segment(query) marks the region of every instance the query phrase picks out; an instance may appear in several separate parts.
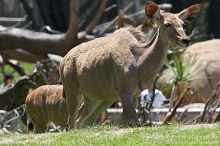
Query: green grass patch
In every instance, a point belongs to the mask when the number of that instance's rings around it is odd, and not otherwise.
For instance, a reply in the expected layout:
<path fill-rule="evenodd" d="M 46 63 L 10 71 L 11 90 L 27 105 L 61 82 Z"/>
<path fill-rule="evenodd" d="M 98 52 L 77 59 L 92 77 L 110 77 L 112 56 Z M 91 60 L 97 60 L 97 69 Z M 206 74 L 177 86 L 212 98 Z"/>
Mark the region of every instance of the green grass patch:
<path fill-rule="evenodd" d="M 153 127 L 129 128 L 120 128 L 113 126 L 97 126 L 83 129 L 79 130 L 73 130 L 69 132 L 59 133 L 32 134 L 18 134 L 0 135 L 0 145 L 52 145 L 57 145 L 61 146 L 68 145 L 75 145 L 79 146 L 90 145 L 115 145 L 113 146 L 122 145 L 155 146 L 168 146 L 172 145 L 181 146 L 191 146 L 216 145 L 220 145 L 220 123 L 210 125 L 206 124 L 200 125 L 183 125 L 173 124 L 165 126 Z"/>

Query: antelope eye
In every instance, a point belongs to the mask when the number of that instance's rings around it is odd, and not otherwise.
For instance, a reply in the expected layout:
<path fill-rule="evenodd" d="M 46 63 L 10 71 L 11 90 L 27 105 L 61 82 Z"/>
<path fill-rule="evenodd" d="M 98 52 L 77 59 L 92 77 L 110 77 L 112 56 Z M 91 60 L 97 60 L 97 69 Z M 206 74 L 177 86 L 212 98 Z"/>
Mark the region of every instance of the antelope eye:
<path fill-rule="evenodd" d="M 163 24 L 166 26 L 164 27 L 170 27 L 171 25 L 171 24 L 167 22 Z"/>

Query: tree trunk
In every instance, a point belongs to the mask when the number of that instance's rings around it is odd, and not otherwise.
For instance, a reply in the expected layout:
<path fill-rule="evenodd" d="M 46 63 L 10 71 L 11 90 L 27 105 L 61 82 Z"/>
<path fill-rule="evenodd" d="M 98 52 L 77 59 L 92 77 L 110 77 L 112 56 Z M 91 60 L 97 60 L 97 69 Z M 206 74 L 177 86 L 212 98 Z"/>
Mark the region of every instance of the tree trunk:
<path fill-rule="evenodd" d="M 214 38 L 217 34 L 218 36 L 217 35 L 218 39 L 220 37 L 219 33 L 220 35 L 220 17 L 219 13 L 220 7 L 220 1 L 218 0 L 212 0 L 209 2 L 209 6 L 207 12 L 208 28 L 208 34 L 214 35 L 213 36 Z"/>

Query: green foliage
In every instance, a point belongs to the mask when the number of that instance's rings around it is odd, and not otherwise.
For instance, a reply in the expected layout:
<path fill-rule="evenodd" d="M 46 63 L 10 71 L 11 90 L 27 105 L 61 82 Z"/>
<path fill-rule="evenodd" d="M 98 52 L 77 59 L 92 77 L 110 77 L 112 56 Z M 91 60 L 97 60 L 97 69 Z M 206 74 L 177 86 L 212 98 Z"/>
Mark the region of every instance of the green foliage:
<path fill-rule="evenodd" d="M 113 126 L 99 126 L 91 127 L 79 130 L 73 130 L 69 132 L 59 133 L 32 134 L 16 134 L 0 135 L 0 145 L 50 145 L 52 146 L 57 145 L 61 146 L 66 145 L 75 145 L 79 146 L 90 145 L 112 145 L 116 146 L 127 145 L 139 145 L 162 146 L 166 145 L 168 146 L 172 145 L 181 146 L 192 146 L 211 145 L 216 146 L 220 144 L 220 124 L 191 125 L 171 124 L 170 125 L 162 126 L 149 127 L 131 128 L 120 128 Z"/>
<path fill-rule="evenodd" d="M 0 67 L 0 84 L 2 84 L 3 80 L 3 73 L 12 73 L 16 81 L 17 80 L 21 77 L 20 76 L 13 68 L 8 65 L 4 65 Z M 21 62 L 20 65 L 25 71 L 27 74 L 32 72 L 35 66 L 35 65 L 31 63 Z"/>
<path fill-rule="evenodd" d="M 24 62 L 20 64 L 22 65 L 21 66 L 24 68 L 25 72 L 30 73 L 32 72 L 35 67 L 35 64 L 31 63 L 28 63 Z"/>
<path fill-rule="evenodd" d="M 175 53 L 174 55 L 173 53 L 171 57 L 172 63 L 169 63 L 166 59 L 165 64 L 165 65 L 173 71 L 174 75 L 174 76 L 170 82 L 174 82 L 172 81 L 176 78 L 178 78 L 180 82 L 181 81 L 189 82 L 193 80 L 198 79 L 196 76 L 198 72 L 199 73 L 202 70 L 204 65 L 207 65 L 202 63 L 198 61 L 198 57 L 195 55 L 187 54 L 184 60 L 180 55 L 180 54 Z"/>

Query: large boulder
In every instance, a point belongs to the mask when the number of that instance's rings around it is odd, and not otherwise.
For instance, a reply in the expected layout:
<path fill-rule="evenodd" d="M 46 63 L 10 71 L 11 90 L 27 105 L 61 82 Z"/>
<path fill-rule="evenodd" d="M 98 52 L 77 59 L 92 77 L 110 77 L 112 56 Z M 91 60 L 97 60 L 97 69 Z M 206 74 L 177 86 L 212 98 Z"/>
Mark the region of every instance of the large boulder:
<path fill-rule="evenodd" d="M 210 40 L 202 42 L 196 43 L 187 48 L 180 56 L 181 59 L 183 63 L 184 69 L 184 73 L 188 78 L 189 83 L 194 93 L 194 96 L 192 96 L 188 93 L 185 98 L 182 105 L 185 105 L 190 103 L 190 102 L 194 103 L 198 102 L 202 103 L 206 102 L 208 98 L 216 87 L 220 79 L 220 39 L 213 39 L 215 40 Z M 164 91 L 167 96 L 170 96 L 172 85 L 172 84 L 169 83 L 175 79 L 175 75 L 172 69 L 168 68 L 163 71 L 158 83 L 159 87 Z M 178 91 L 179 93 L 183 91 L 184 85 L 185 83 L 181 82 L 178 86 Z"/>

